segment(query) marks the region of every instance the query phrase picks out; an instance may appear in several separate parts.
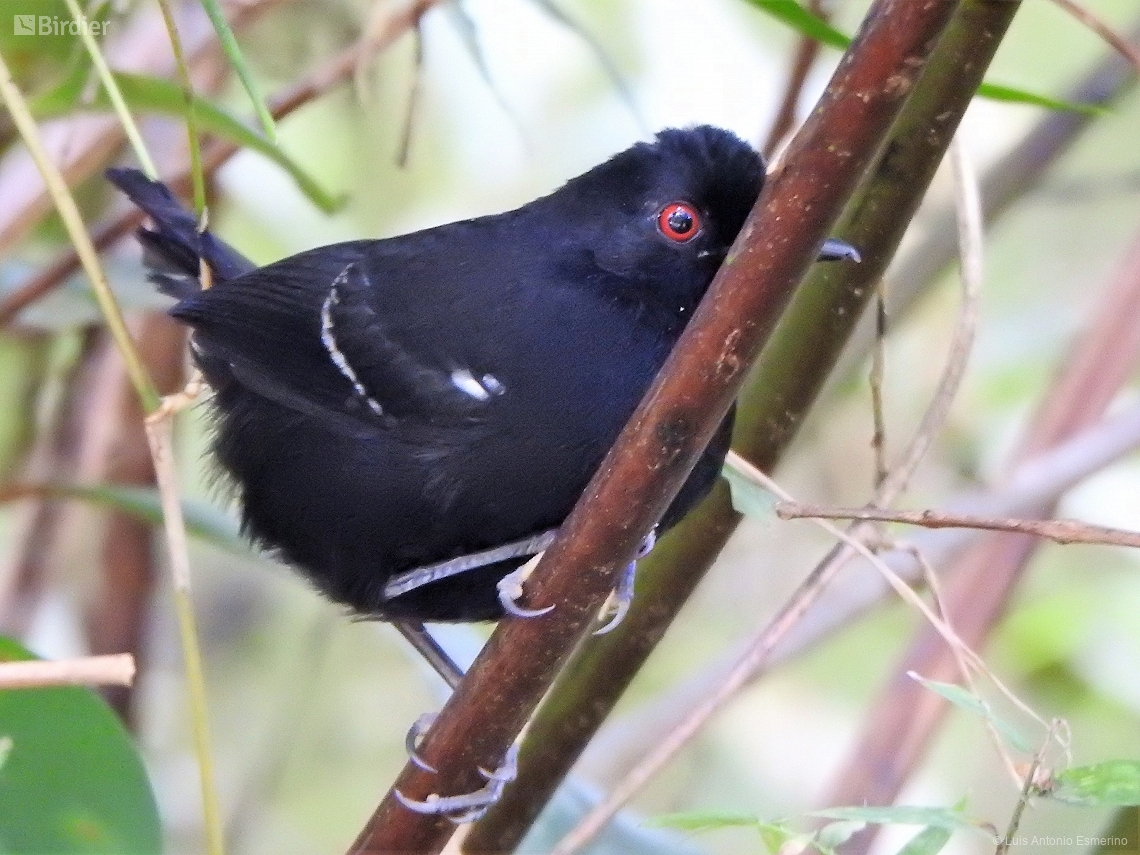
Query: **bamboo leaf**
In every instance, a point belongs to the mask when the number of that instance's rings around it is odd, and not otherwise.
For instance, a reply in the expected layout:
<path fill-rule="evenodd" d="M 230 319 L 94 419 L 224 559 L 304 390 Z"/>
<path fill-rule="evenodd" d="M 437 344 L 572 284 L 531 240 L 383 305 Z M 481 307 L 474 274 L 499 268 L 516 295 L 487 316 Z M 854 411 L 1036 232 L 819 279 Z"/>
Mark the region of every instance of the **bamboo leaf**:
<path fill-rule="evenodd" d="M 246 62 L 234 35 L 217 0 L 201 0 L 204 9 L 210 19 L 228 60 L 235 70 L 252 103 L 267 138 L 274 145 L 277 141 L 274 121 L 263 96 Z"/>
<path fill-rule="evenodd" d="M 910 839 L 896 855 L 938 855 L 949 841 L 953 833 L 951 830 L 938 827 L 927 827 Z"/>
<path fill-rule="evenodd" d="M 215 104 L 200 96 L 194 96 L 194 108 L 199 127 L 246 148 L 256 151 L 276 163 L 288 173 L 306 197 L 326 213 L 331 213 L 343 206 L 344 198 L 330 194 L 277 144 L 263 137 Z M 115 72 L 114 77 L 128 104 L 135 110 L 185 118 L 189 108 L 183 90 L 176 84 L 158 77 Z M 71 74 L 56 88 L 31 102 L 33 114 L 40 118 L 50 118 L 65 114 L 78 107 L 77 100 L 83 88 L 85 75 L 81 68 L 78 73 Z M 110 109 L 110 101 L 101 89 L 90 106 L 101 110 Z"/>
<path fill-rule="evenodd" d="M 734 467 L 730 462 L 726 462 L 721 474 L 729 484 L 732 507 L 736 512 L 746 516 L 762 519 L 771 519 L 775 517 L 774 506 L 778 498 L 755 482 L 744 473 Z"/>
<path fill-rule="evenodd" d="M 976 94 L 990 100 L 1036 106 L 1058 111 L 1071 111 L 1085 113 L 1091 115 L 1105 115 L 1112 111 L 1099 105 L 1074 103 L 1031 92 L 1027 90 L 991 83 L 982 83 Z"/>
<path fill-rule="evenodd" d="M 915 825 L 945 829 L 949 831 L 966 830 L 990 830 L 988 823 L 974 820 L 952 808 L 896 805 L 889 806 L 837 807 L 810 812 L 809 816 L 835 820 L 862 822 L 870 824 Z"/>
<path fill-rule="evenodd" d="M 746 0 L 753 6 L 806 37 L 820 42 L 825 45 L 842 50 L 849 46 L 851 38 L 801 6 L 796 0 Z M 980 97 L 1001 102 L 1016 103 L 1060 111 L 1073 111 L 1097 115 L 1110 112 L 1098 105 L 1077 104 L 1026 90 L 999 84 L 983 83 L 976 92 Z"/>
<path fill-rule="evenodd" d="M 1031 753 L 1035 750 L 1016 727 L 995 714 L 987 703 L 960 686 L 926 679 L 913 672 L 909 672 L 910 677 L 956 706 L 982 717 L 991 723 L 1013 748 L 1024 753 Z"/>
<path fill-rule="evenodd" d="M 1046 794 L 1053 798 L 1069 804 L 1087 806 L 1131 806 L 1140 805 L 1140 761 L 1118 760 L 1106 761 L 1095 765 L 1071 768 L 1057 775 L 1053 786 Z"/>
<path fill-rule="evenodd" d="M 807 10 L 794 0 L 748 0 L 749 3 L 763 12 L 795 30 L 804 36 L 841 50 L 846 48 L 851 42 L 851 38 L 832 27 L 825 21 Z"/>

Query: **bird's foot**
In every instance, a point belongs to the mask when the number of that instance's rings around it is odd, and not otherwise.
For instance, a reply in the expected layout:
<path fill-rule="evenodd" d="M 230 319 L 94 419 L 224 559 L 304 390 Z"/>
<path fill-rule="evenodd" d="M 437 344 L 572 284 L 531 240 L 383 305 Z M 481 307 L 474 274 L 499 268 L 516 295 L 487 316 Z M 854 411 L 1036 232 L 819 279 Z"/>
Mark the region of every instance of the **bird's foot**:
<path fill-rule="evenodd" d="M 158 408 L 147 417 L 148 421 L 157 421 L 173 417 L 191 405 L 207 388 L 204 378 L 200 370 L 195 369 L 187 383 L 181 391 L 163 397 Z"/>
<path fill-rule="evenodd" d="M 505 613 L 514 617 L 529 618 L 540 616 L 550 612 L 555 605 L 537 609 L 530 609 L 520 606 L 518 602 L 523 597 L 523 584 L 529 577 L 537 565 L 538 556 L 505 576 L 497 583 L 498 597 Z"/>
<path fill-rule="evenodd" d="M 603 625 L 592 634 L 596 636 L 607 634 L 618 626 L 624 619 L 632 603 L 634 595 L 637 562 L 649 554 L 656 542 L 656 528 L 646 536 L 634 558 L 625 568 L 613 592 L 604 605 L 599 617 L 605 617 L 609 612 L 609 617 Z"/>
<path fill-rule="evenodd" d="M 405 747 L 410 760 L 417 767 L 430 773 L 437 773 L 436 769 L 421 758 L 417 750 L 422 737 L 435 721 L 438 716 L 438 713 L 423 713 L 413 722 L 405 737 Z"/>
<path fill-rule="evenodd" d="M 487 783 L 479 790 L 456 796 L 440 796 L 433 794 L 421 801 L 408 798 L 397 789 L 393 794 L 402 806 L 414 812 L 427 815 L 443 815 L 456 824 L 473 822 L 481 818 L 488 809 L 500 799 L 507 784 L 517 777 L 518 747 L 516 742 L 508 751 L 502 765 L 497 769 L 490 772 L 480 767 L 479 771 Z M 423 724 L 424 717 L 420 717 L 409 733 L 412 761 L 422 768 L 432 771 L 431 767 L 418 758 L 414 752 L 415 744 L 421 731 L 416 729 Z"/>

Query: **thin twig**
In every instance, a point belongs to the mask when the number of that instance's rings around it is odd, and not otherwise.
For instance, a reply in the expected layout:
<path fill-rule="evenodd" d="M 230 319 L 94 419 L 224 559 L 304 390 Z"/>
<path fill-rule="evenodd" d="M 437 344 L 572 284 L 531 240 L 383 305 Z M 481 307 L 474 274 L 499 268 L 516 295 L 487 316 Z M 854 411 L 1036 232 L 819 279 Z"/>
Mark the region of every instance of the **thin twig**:
<path fill-rule="evenodd" d="M 959 138 L 955 137 L 950 146 L 949 152 L 954 169 L 961 265 L 962 300 L 945 367 L 932 400 L 907 450 L 876 491 L 871 503 L 876 506 L 888 505 L 903 491 L 945 422 L 962 381 L 977 328 L 979 298 L 983 271 L 982 216 L 977 182 Z"/>
<path fill-rule="evenodd" d="M 950 618 L 944 606 L 945 599 L 942 592 L 942 586 L 932 565 L 926 559 L 920 549 L 913 545 L 898 543 L 899 547 L 909 551 L 922 571 L 922 576 L 930 593 L 937 616 L 949 624 Z M 987 716 L 982 720 L 996 752 L 1015 783 L 1020 781 L 1015 764 L 993 720 Z M 951 646 L 962 678 L 971 694 L 980 699 L 981 694 L 974 678 L 974 672 L 957 647 Z M 1040 721 L 1040 717 L 1033 713 L 1034 719 Z"/>
<path fill-rule="evenodd" d="M 994 855 L 1004 855 L 1008 852 L 1020 823 L 1024 811 L 1030 799 L 1037 788 L 1037 774 L 1042 765 L 1046 754 L 1060 725 L 1060 720 L 1054 720 L 1044 741 L 1043 741 L 1025 775 L 1021 792 L 1006 832 L 998 843 Z"/>
<path fill-rule="evenodd" d="M 197 110 L 193 86 L 177 25 L 169 0 L 158 0 L 169 38 L 179 80 L 182 89 L 186 110 L 186 123 L 194 206 L 196 212 L 200 217 L 206 209 L 205 181 L 202 167 L 200 137 L 197 122 Z"/>
<path fill-rule="evenodd" d="M 888 469 L 886 458 L 886 432 L 883 405 L 883 383 L 885 371 L 885 342 L 887 331 L 887 318 L 884 294 L 884 281 L 880 280 L 876 287 L 874 307 L 876 322 L 876 330 L 875 343 L 872 350 L 871 367 L 869 377 L 873 423 L 872 447 L 875 460 L 875 489 L 879 489 L 887 477 Z"/>
<path fill-rule="evenodd" d="M 136 673 L 134 658 L 128 653 L 51 661 L 47 660 L 14 661 L 0 663 L 0 689 L 15 689 L 57 686 L 130 686 Z"/>
<path fill-rule="evenodd" d="M 1095 525 L 1075 520 L 1059 519 L 1039 520 L 989 517 L 935 510 L 911 511 L 874 508 L 851 508 L 799 503 L 780 502 L 775 507 L 776 515 L 785 520 L 808 518 L 817 519 L 838 519 L 894 522 L 934 529 L 945 528 L 961 528 L 1029 534 L 1063 544 L 1100 544 L 1140 548 L 1140 532 Z"/>
<path fill-rule="evenodd" d="M 80 261 L 91 282 L 92 289 L 111 334 L 122 354 L 135 389 L 148 411 L 158 405 L 159 397 L 137 353 L 115 298 L 108 285 L 99 263 L 96 251 L 83 223 L 80 213 L 61 174 L 44 149 L 39 131 L 22 96 L 16 88 L 6 63 L 0 55 L 0 93 L 16 126 L 40 172 L 67 230 Z"/>
<path fill-rule="evenodd" d="M 1119 33 L 1088 9 L 1073 0 L 1052 0 L 1055 4 L 1059 6 L 1094 32 L 1131 63 L 1140 74 L 1140 51 L 1125 37 Z"/>
<path fill-rule="evenodd" d="M 68 8 L 79 28 L 79 33 L 100 80 L 112 104 L 121 125 L 146 175 L 153 180 L 157 178 L 158 171 L 150 155 L 119 87 L 113 76 L 88 24 L 86 17 L 76 0 L 65 0 Z"/>
<path fill-rule="evenodd" d="M 1011 462 L 1037 454 L 1098 420 L 1133 371 L 1140 351 L 1140 326 L 1136 309 L 1140 302 L 1140 239 L 1138 235 L 1115 279 L 1109 284 L 1094 317 L 1033 420 Z M 882 804 L 891 802 L 920 758 L 947 708 L 939 698 L 921 698 L 918 689 L 898 677 L 910 670 L 933 676 L 947 673 L 951 665 L 945 648 L 924 628 L 917 634 L 867 725 L 852 758 L 828 799 L 841 805 L 855 801 Z M 1003 613 L 1038 543 L 1031 538 L 999 535 L 986 538 L 965 560 L 948 589 L 948 604 L 961 633 L 975 646 L 980 646 Z M 1023 514 L 1041 516 L 1051 514 L 1053 502 L 1046 500 L 1039 507 L 1026 509 Z M 870 838 L 852 849 L 862 853 L 870 843 Z"/>

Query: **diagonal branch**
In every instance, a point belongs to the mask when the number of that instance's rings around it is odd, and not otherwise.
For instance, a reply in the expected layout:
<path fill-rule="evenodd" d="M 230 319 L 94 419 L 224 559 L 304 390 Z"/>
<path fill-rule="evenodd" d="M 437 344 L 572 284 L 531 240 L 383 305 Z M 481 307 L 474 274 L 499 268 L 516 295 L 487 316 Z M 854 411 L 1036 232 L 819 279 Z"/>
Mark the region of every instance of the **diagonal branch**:
<path fill-rule="evenodd" d="M 422 800 L 438 788 L 451 795 L 479 788 L 477 768 L 497 765 L 550 685 L 558 669 L 641 542 L 680 487 L 743 384 L 748 369 L 772 331 L 779 314 L 884 141 L 954 11 L 958 0 L 877 0 L 817 107 L 788 151 L 783 169 L 769 181 L 709 292 L 662 371 L 561 530 L 531 581 L 530 599 L 534 605 L 558 604 L 551 616 L 532 620 L 503 620 L 425 738 L 421 758 L 440 772 L 435 777 L 409 762 L 394 786 L 408 797 Z M 439 851 L 452 832 L 448 820 L 405 811 L 390 791 L 354 845 L 352 852 Z"/>
<path fill-rule="evenodd" d="M 1010 3 L 971 2 L 961 4 L 899 119 L 894 123 L 880 160 L 849 205 L 834 234 L 858 246 L 865 260 L 858 266 L 815 267 L 797 293 L 751 375 L 737 415 L 735 450 L 762 469 L 770 471 L 792 438 L 837 360 L 874 288 L 895 251 L 1017 6 Z M 475 828 L 465 844 L 468 851 L 505 851 L 516 845 L 665 632 L 739 522 L 723 483 L 656 548 L 639 572 L 639 593 L 622 626 L 608 636 L 590 639 L 581 646 L 530 727 L 522 749 L 518 782 Z"/>

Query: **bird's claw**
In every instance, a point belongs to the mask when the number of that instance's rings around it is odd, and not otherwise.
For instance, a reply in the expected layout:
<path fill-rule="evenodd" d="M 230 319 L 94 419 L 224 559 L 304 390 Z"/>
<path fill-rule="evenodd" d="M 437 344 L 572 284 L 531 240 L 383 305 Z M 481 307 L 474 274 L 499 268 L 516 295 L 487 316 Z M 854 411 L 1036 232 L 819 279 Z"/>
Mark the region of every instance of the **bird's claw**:
<path fill-rule="evenodd" d="M 508 751 L 502 765 L 491 773 L 481 767 L 477 770 L 488 781 L 483 787 L 473 792 L 455 796 L 440 796 L 433 794 L 421 801 L 406 797 L 397 789 L 393 791 L 396 800 L 408 810 L 425 815 L 443 815 L 456 824 L 473 822 L 481 818 L 488 809 L 500 799 L 507 784 L 514 780 L 517 775 L 519 745 L 515 743 Z"/>
<path fill-rule="evenodd" d="M 537 563 L 537 559 L 533 559 L 522 566 L 503 577 L 497 584 L 498 596 L 501 605 L 505 613 L 512 616 L 522 618 L 531 618 L 541 616 L 553 610 L 554 605 L 536 609 L 529 609 L 521 606 L 517 603 L 523 597 L 523 583 L 527 580 Z"/>
<path fill-rule="evenodd" d="M 634 594 L 637 561 L 649 554 L 656 542 L 656 528 L 646 536 L 638 550 L 633 561 L 629 563 L 623 572 L 613 593 L 604 605 L 601 616 L 610 611 L 609 617 L 601 627 L 592 634 L 598 636 L 607 634 L 617 627 L 623 621 L 631 606 Z"/>
<path fill-rule="evenodd" d="M 437 713 L 424 713 L 415 720 L 407 732 L 405 739 L 405 747 L 410 761 L 419 768 L 430 773 L 437 773 L 436 769 L 421 758 L 417 751 L 420 739 L 431 726 L 437 718 Z"/>

